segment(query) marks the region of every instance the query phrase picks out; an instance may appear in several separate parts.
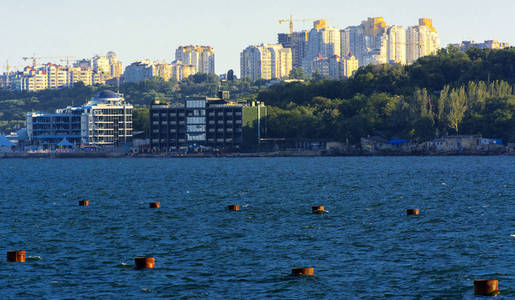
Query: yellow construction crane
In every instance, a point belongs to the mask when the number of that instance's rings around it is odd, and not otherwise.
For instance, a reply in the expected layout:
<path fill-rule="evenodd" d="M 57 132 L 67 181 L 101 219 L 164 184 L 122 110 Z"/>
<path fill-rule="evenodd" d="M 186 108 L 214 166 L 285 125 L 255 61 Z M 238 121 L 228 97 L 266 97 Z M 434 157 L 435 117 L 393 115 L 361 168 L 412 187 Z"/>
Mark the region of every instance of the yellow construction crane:
<path fill-rule="evenodd" d="M 11 69 L 20 69 L 20 68 L 22 69 L 26 67 L 26 65 L 9 65 L 9 63 L 10 62 L 6 61 L 6 70 L 8 75 Z"/>
<path fill-rule="evenodd" d="M 58 59 L 62 61 L 66 61 L 67 65 L 68 68 L 70 59 L 74 60 L 76 58 L 71 56 L 66 56 L 48 57 L 37 57 L 34 56 L 30 57 L 23 57 L 23 61 L 32 60 L 32 66 L 35 67 L 36 67 L 37 63 L 37 60 L 42 59 Z"/>
<path fill-rule="evenodd" d="M 291 13 L 289 19 L 287 19 L 279 20 L 279 24 L 281 24 L 287 22 L 289 23 L 290 34 L 292 34 L 294 32 L 293 27 L 293 23 L 296 22 L 305 22 L 319 20 L 315 18 L 303 19 L 293 19 L 293 15 Z"/>

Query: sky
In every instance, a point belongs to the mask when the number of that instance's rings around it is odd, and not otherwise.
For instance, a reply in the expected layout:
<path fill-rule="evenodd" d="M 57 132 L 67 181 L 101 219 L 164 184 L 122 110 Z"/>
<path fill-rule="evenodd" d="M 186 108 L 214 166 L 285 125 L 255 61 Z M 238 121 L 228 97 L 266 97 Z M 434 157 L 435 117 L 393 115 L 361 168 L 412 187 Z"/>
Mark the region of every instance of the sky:
<path fill-rule="evenodd" d="M 440 36 L 442 46 L 464 40 L 482 41 L 494 39 L 515 45 L 515 0 L 434 0 L 430 1 L 412 0 L 327 0 L 323 1 L 285 0 L 262 0 L 258 1 L 230 0 L 198 0 L 194 1 L 156 0 L 89 0 L 85 1 L 65 0 L 0 0 L 0 73 L 5 72 L 6 60 L 11 65 L 27 65 L 21 57 L 54 57 L 71 56 L 77 58 L 88 58 L 97 54 L 104 55 L 111 50 L 116 52 L 124 67 L 137 60 L 147 59 L 171 62 L 175 57 L 175 49 L 181 45 L 206 45 L 214 47 L 216 72 L 220 74 L 232 69 L 239 75 L 239 59 L 241 51 L 250 44 L 276 43 L 278 32 L 289 32 L 288 23 L 279 24 L 279 19 L 287 19 L 292 13 L 295 19 L 313 19 L 326 18 L 329 26 L 340 28 L 358 24 L 369 17 L 384 17 L 387 25 L 416 26 L 420 17 L 433 18 L 433 24 Z M 294 23 L 294 30 L 311 29 L 312 21 Z M 65 64 L 57 59 L 42 59 L 41 63 L 49 61 Z"/>

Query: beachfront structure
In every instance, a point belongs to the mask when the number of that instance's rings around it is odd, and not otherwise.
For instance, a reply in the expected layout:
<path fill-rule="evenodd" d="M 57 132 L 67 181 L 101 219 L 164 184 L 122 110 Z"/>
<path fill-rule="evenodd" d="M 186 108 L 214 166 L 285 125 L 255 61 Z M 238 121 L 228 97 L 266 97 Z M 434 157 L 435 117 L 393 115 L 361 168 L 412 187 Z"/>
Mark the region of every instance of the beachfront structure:
<path fill-rule="evenodd" d="M 125 102 L 123 95 L 107 90 L 98 93 L 85 104 L 81 106 L 71 106 L 61 109 L 57 109 L 55 113 L 44 113 L 36 112 L 28 113 L 26 119 L 27 133 L 30 144 L 52 149 L 56 147 L 61 141 L 66 140 L 75 145 L 114 146 L 130 143 L 132 138 L 132 112 L 133 106 Z"/>
<path fill-rule="evenodd" d="M 266 107 L 261 103 L 257 102 L 249 103 L 229 100 L 225 97 L 213 98 L 205 97 L 203 98 L 193 98 L 179 101 L 164 103 L 156 101 L 150 105 L 150 146 L 153 151 L 164 152 L 183 152 L 193 148 L 201 148 L 206 147 L 220 149 L 239 149 L 245 141 L 250 139 L 249 143 L 257 144 L 262 131 L 262 121 L 266 115 Z"/>

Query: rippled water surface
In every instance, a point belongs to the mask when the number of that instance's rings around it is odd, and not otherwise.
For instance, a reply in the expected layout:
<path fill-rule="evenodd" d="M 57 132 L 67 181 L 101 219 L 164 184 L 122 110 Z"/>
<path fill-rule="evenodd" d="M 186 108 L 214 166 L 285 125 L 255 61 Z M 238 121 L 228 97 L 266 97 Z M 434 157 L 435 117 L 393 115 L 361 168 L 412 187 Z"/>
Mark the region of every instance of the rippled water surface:
<path fill-rule="evenodd" d="M 344 299 L 363 298 L 473 299 L 473 279 L 493 278 L 499 280 L 501 299 L 515 299 L 515 157 L 341 157 L 337 158 L 166 159 L 78 159 L 0 160 L 0 256 L 0 299 L 70 298 L 266 298 L 292 299 L 311 298 Z M 156 260 L 156 269 L 140 271 L 133 270 L 135 256 L 153 256 Z M 6 263 L 6 250 L 27 250 L 26 263 Z M 291 267 L 315 267 L 315 277 L 290 278 Z M 324 205 L 330 214 L 316 215 L 311 213 L 311 205 Z M 420 208 L 422 215 L 406 217 L 406 208 Z M 228 212 L 226 205 L 240 203 L 240 212 Z M 148 209 L 148 202 L 161 202 L 161 209 Z M 78 200 L 90 200 L 90 207 L 78 207 Z"/>

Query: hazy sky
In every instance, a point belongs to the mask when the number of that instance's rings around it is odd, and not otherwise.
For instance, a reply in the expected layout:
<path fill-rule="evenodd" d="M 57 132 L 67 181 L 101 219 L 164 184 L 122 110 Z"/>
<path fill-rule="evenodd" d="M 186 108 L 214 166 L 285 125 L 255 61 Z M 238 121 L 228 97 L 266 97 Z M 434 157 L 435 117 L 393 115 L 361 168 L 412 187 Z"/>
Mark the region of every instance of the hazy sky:
<path fill-rule="evenodd" d="M 59 56 L 89 57 L 112 50 L 116 52 L 124 67 L 134 60 L 145 59 L 173 61 L 176 47 L 191 44 L 208 45 L 214 47 L 216 55 L 216 73 L 223 73 L 232 68 L 239 75 L 239 54 L 248 44 L 275 43 L 278 32 L 288 32 L 288 23 L 279 24 L 278 20 L 293 14 L 297 19 L 326 18 L 330 26 L 342 28 L 358 24 L 367 17 L 384 16 L 388 25 L 415 26 L 419 17 L 433 18 L 433 23 L 441 38 L 442 46 L 464 40 L 482 41 L 488 39 L 495 39 L 515 45 L 515 0 L 435 0 L 431 1 L 407 0 L 328 0 L 324 1 L 284 0 L 261 0 L 257 1 L 217 0 L 178 1 L 172 0 L 87 0 L 83 1 L 67 0 L 0 0 L 0 66 L 4 72 L 6 60 L 12 65 L 22 65 L 24 56 L 54 57 Z M 293 24 L 296 30 L 312 28 L 311 22 Z"/>

